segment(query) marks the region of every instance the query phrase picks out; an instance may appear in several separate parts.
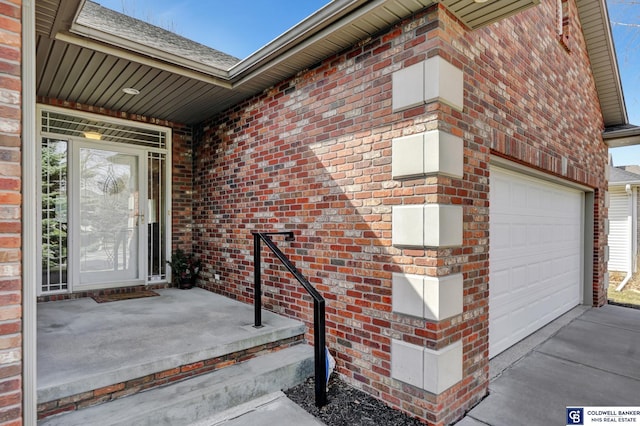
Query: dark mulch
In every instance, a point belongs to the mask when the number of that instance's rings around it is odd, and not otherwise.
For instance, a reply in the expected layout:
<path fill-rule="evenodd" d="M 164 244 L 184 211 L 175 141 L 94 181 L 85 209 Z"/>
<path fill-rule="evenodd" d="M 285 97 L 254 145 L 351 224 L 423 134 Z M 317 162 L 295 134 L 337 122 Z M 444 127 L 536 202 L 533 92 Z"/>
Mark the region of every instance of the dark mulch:
<path fill-rule="evenodd" d="M 328 404 L 320 409 L 315 406 L 315 396 L 314 381 L 312 377 L 302 384 L 285 391 L 287 396 L 307 411 L 321 420 L 328 426 L 384 426 L 388 425 L 399 426 L 422 426 L 421 422 L 397 410 L 390 408 L 374 398 L 348 385 L 333 374 L 328 385 Z"/>

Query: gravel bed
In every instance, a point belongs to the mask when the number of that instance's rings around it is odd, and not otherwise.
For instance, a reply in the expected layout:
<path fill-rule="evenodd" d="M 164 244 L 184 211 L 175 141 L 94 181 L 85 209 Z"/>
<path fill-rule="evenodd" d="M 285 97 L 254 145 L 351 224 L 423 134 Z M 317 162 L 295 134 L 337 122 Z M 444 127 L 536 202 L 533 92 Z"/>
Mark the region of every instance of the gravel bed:
<path fill-rule="evenodd" d="M 359 390 L 355 389 L 336 377 L 336 375 L 332 375 L 329 382 L 328 391 L 328 404 L 320 409 L 315 406 L 315 393 L 313 377 L 303 383 L 284 392 L 293 401 L 310 413 L 321 420 L 328 426 L 422 426 L 421 422 L 397 410 L 392 409 L 381 402 Z"/>

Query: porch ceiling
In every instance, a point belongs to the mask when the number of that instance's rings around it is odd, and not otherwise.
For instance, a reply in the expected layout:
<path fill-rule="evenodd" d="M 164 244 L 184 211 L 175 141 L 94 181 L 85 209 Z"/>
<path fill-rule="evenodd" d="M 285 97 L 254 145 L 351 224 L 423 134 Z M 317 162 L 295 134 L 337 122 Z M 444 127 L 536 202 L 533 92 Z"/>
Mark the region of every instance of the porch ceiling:
<path fill-rule="evenodd" d="M 187 124 L 196 124 L 252 94 L 242 90 L 231 90 L 213 82 L 203 74 L 194 73 L 187 75 L 180 70 L 168 68 L 163 64 L 143 57 L 133 57 L 125 52 L 99 51 L 103 46 L 82 46 L 77 43 L 51 39 L 38 33 L 36 63 L 37 95 L 104 108 L 115 111 L 122 111 Z M 128 87 L 139 89 L 140 94 L 135 96 L 126 94 L 121 90 Z"/>
<path fill-rule="evenodd" d="M 86 21 L 77 18 L 87 0 L 37 0 L 36 5 L 36 22 L 37 52 L 36 61 L 37 95 L 187 124 L 196 124 L 300 71 L 310 67 L 331 55 L 368 38 L 416 12 L 437 2 L 441 3 L 471 28 L 483 26 L 537 4 L 540 0 L 499 0 L 477 3 L 472 0 L 335 0 L 249 57 L 232 65 L 203 63 L 196 57 L 182 56 L 167 49 L 138 40 L 133 40 L 106 25 L 87 25 Z M 604 0 L 578 0 L 579 8 L 606 123 L 610 125 L 626 124 L 626 113 L 611 41 Z M 124 87 L 132 87 L 141 91 L 136 97 L 122 92 Z"/>
<path fill-rule="evenodd" d="M 433 0 L 336 0 L 331 3 L 248 58 L 226 69 L 205 64 L 183 57 L 169 55 L 159 49 L 116 36 L 117 31 L 111 32 L 79 24 L 77 17 L 86 0 L 73 0 L 74 10 L 66 0 L 44 0 L 36 2 L 37 28 L 37 95 L 188 124 L 198 123 L 254 94 L 258 93 L 290 76 L 319 62 L 334 53 L 365 39 L 404 18 L 432 4 Z M 139 95 L 133 96 L 121 92 L 124 87 L 133 87 L 141 91 Z"/>
<path fill-rule="evenodd" d="M 477 2 L 473 0 L 440 0 L 444 5 L 465 24 L 472 29 L 478 28 L 500 20 L 526 9 L 539 4 L 540 0 L 498 0 L 482 2 Z"/>

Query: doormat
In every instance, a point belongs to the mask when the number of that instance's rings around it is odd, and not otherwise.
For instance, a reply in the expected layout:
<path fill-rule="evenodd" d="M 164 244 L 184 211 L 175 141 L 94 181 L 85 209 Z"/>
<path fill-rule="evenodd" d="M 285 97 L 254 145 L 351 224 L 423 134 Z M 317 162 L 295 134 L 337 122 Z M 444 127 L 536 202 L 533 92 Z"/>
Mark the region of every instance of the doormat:
<path fill-rule="evenodd" d="M 159 296 L 159 294 L 153 291 L 149 290 L 143 290 L 139 291 L 125 293 L 120 293 L 110 294 L 104 295 L 92 296 L 92 299 L 99 303 L 105 303 L 118 301 L 125 300 L 143 298 L 150 297 Z"/>

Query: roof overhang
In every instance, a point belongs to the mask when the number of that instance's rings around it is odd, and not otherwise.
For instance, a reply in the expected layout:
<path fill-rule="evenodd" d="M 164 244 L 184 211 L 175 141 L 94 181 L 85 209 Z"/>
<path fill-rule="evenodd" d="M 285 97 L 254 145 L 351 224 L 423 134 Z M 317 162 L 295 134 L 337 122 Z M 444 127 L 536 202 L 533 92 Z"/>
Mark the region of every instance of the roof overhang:
<path fill-rule="evenodd" d="M 610 148 L 623 147 L 625 146 L 640 145 L 640 126 L 630 125 L 624 125 L 622 126 L 613 127 L 605 129 L 603 136 L 604 141 Z"/>
<path fill-rule="evenodd" d="M 577 0 L 577 6 L 594 79 L 604 121 L 605 128 L 615 126 L 628 125 L 628 119 L 613 38 L 606 4 L 605 0 Z"/>
<path fill-rule="evenodd" d="M 386 11 L 400 19 L 436 3 L 441 3 L 463 23 L 472 30 L 506 18 L 521 11 L 539 4 L 539 0 L 496 0 L 489 2 L 477 2 L 473 0 L 334 0 L 251 55 L 230 68 L 222 68 L 200 63 L 145 44 L 141 44 L 116 34 L 91 27 L 79 19 L 82 8 L 87 0 L 73 0 L 69 3 L 61 2 L 61 8 L 64 7 L 63 19 L 56 27 L 56 38 L 72 43 L 81 43 L 86 45 L 86 41 L 74 40 L 73 36 L 59 32 L 67 23 L 68 33 L 98 42 L 91 47 L 99 49 L 99 44 L 114 46 L 127 52 L 148 57 L 211 76 L 220 80 L 221 85 L 228 87 L 243 83 L 255 70 L 263 70 L 265 66 L 273 66 L 286 60 L 296 53 L 310 46 L 314 42 L 330 36 L 349 26 L 361 26 L 369 19 Z M 382 25 L 370 24 L 368 33 L 381 30 L 390 24 L 388 19 L 377 20 Z M 69 20 L 72 10 L 70 5 L 76 5 L 75 19 Z M 360 40 L 356 37 L 346 37 L 339 35 L 350 43 Z"/>
<path fill-rule="evenodd" d="M 57 58 L 53 64 L 60 76 L 44 76 L 49 70 L 43 64 L 39 82 L 53 81 L 57 78 L 69 80 L 64 72 L 71 76 L 73 64 L 82 53 L 87 57 L 93 52 L 99 52 L 114 63 L 114 69 L 122 71 L 121 62 L 136 64 L 140 73 L 145 72 L 148 76 L 128 76 L 124 72 L 105 73 L 100 82 L 91 82 L 104 94 L 91 97 L 76 96 L 68 83 L 69 89 L 61 83 L 49 92 L 39 88 L 37 95 L 56 98 L 117 110 L 190 124 L 199 122 L 316 64 L 335 53 L 361 42 L 425 8 L 440 3 L 472 30 L 502 19 L 538 4 L 540 0 L 498 0 L 483 2 L 471 0 L 334 0 L 318 11 L 245 59 L 227 68 L 213 67 L 154 48 L 78 23 L 78 17 L 86 0 L 43 0 L 37 2 L 37 15 L 45 22 L 40 25 L 59 46 L 43 44 L 51 50 L 42 53 L 42 60 L 54 59 L 57 53 L 77 56 Z M 608 18 L 605 0 L 576 0 L 606 126 L 627 125 L 627 117 Z M 126 100 L 116 94 L 118 89 L 104 89 L 112 86 L 124 87 L 136 81 L 151 81 L 158 86 L 160 77 L 167 81 L 165 89 L 173 95 L 164 101 L 172 106 L 150 108 L 155 98 L 160 100 L 159 89 L 147 98 L 139 97 L 134 101 Z M 89 75 L 73 75 L 79 82 L 89 79 Z"/>
<path fill-rule="evenodd" d="M 334 0 L 316 13 L 292 28 L 229 70 L 229 77 L 236 84 L 241 84 L 253 75 L 285 61 L 306 49 L 314 50 L 314 45 L 321 40 L 332 39 L 344 39 L 347 43 L 336 43 L 332 51 L 323 52 L 328 56 L 335 51 L 362 40 L 361 36 L 343 38 L 347 31 L 352 34 L 357 27 L 366 25 L 370 27 L 367 32 L 371 35 L 391 25 L 388 18 L 380 20 L 380 16 L 386 13 L 391 13 L 400 19 L 436 3 L 441 3 L 461 21 L 472 30 L 500 20 L 538 4 L 540 0 L 497 0 L 485 3 L 466 0 Z M 371 24 L 371 19 L 376 16 L 381 25 Z"/>
<path fill-rule="evenodd" d="M 539 4 L 540 0 L 503 0 L 489 1 L 459 0 L 439 0 L 445 7 L 470 29 L 476 29 L 490 24 L 506 18 L 512 15 Z"/>

